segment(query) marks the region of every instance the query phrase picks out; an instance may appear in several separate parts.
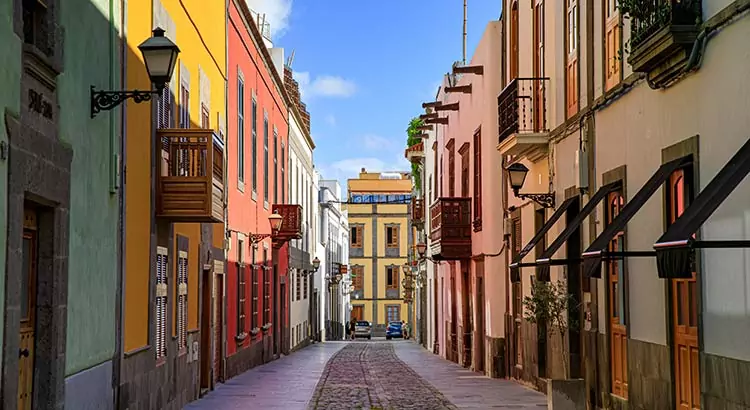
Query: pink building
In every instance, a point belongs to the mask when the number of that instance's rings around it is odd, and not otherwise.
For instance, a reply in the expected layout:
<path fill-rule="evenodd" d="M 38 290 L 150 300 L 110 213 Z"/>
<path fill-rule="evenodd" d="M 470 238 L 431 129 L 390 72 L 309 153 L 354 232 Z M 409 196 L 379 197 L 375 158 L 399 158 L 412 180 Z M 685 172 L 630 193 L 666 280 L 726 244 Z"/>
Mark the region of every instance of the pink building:
<path fill-rule="evenodd" d="M 425 149 L 426 161 L 433 169 L 425 169 L 425 195 L 429 205 L 429 254 L 433 260 L 438 261 L 434 283 L 437 288 L 435 304 L 437 313 L 436 346 L 441 356 L 477 371 L 497 377 L 503 376 L 506 314 L 509 304 L 507 275 L 503 274 L 506 264 L 502 211 L 507 200 L 503 194 L 502 157 L 496 148 L 498 123 L 497 98 L 502 89 L 502 68 L 500 51 L 502 44 L 501 22 L 493 21 L 488 24 L 471 61 L 464 66 L 454 67 L 452 74 L 446 76 L 435 101 L 424 104 L 429 113 L 422 116 L 427 124 L 432 124 L 434 132 L 430 132 Z"/>

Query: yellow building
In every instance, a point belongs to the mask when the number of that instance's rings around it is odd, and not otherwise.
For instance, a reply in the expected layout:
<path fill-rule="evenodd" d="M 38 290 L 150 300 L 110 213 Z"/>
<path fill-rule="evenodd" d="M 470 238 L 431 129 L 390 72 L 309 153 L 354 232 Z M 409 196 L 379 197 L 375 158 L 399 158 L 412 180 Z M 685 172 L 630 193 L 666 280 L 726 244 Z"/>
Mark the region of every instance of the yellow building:
<path fill-rule="evenodd" d="M 404 172 L 388 173 L 368 172 L 363 168 L 358 179 L 348 179 L 348 202 L 347 206 L 350 229 L 350 243 L 349 260 L 350 270 L 353 275 L 353 291 L 351 295 L 352 310 L 351 315 L 352 320 L 366 320 L 373 323 L 374 335 L 382 336 L 389 321 L 408 321 L 411 317 L 410 306 L 404 302 L 402 281 L 403 277 L 402 266 L 407 262 L 412 236 L 409 221 L 408 209 L 411 198 L 412 184 L 410 174 Z"/>
<path fill-rule="evenodd" d="M 226 11 L 223 3 L 200 0 L 129 0 L 126 4 L 126 89 L 153 89 L 138 45 L 152 35 L 152 30 L 158 27 L 181 49 L 170 82 L 160 95 L 155 95 L 152 101 L 137 103 L 131 100 L 124 104 L 126 180 L 125 192 L 126 234 L 123 335 L 124 358 L 121 371 L 119 408 L 179 408 L 198 397 L 201 389 L 210 389 L 220 376 L 223 350 L 222 326 L 224 187 L 224 138 L 226 127 Z"/>

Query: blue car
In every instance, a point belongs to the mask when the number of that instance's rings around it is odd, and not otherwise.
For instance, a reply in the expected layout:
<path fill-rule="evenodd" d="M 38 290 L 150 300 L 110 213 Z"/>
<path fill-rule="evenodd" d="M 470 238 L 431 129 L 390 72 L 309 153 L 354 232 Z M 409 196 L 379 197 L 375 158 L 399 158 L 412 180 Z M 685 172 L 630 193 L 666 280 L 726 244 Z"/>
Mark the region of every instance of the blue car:
<path fill-rule="evenodd" d="M 390 322 L 386 330 L 386 340 L 390 340 L 393 338 L 403 338 L 402 322 Z"/>

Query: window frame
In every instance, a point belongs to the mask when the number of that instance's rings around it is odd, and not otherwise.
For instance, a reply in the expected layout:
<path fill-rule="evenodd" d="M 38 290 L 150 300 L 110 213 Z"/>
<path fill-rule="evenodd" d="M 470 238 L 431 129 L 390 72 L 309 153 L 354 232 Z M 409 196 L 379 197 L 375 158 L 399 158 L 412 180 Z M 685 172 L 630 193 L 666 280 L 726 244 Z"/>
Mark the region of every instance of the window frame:
<path fill-rule="evenodd" d="M 258 190 L 258 178 L 257 174 L 258 163 L 257 158 L 258 154 L 257 149 L 257 124 L 258 120 L 257 111 L 257 100 L 255 90 L 251 91 L 252 96 L 251 109 L 251 139 L 252 137 L 251 146 L 252 150 L 251 155 L 252 159 L 251 163 L 252 181 L 252 192 L 257 194 Z"/>
<path fill-rule="evenodd" d="M 398 265 L 387 265 L 386 268 L 386 289 L 400 289 L 400 284 L 399 282 L 400 278 L 400 273 Z"/>
<path fill-rule="evenodd" d="M 396 224 L 390 224 L 385 226 L 386 248 L 391 249 L 398 249 L 400 241 L 399 234 L 400 236 L 400 226 Z"/>
<path fill-rule="evenodd" d="M 477 232 L 482 230 L 482 168 L 481 133 L 481 127 L 473 134 L 473 148 L 474 162 L 473 166 L 474 172 L 473 203 L 474 216 L 473 221 L 474 231 Z"/>
<path fill-rule="evenodd" d="M 238 76 L 238 99 L 237 103 L 238 105 L 237 112 L 238 120 L 237 130 L 238 176 L 238 180 L 241 191 L 244 187 L 245 177 L 245 138 L 244 133 L 245 129 L 244 108 L 244 82 L 240 76 Z"/>
<path fill-rule="evenodd" d="M 268 204 L 269 200 L 270 183 L 269 178 L 269 129 L 268 114 L 264 109 L 263 138 L 264 159 L 263 162 L 263 194 L 264 204 Z"/>

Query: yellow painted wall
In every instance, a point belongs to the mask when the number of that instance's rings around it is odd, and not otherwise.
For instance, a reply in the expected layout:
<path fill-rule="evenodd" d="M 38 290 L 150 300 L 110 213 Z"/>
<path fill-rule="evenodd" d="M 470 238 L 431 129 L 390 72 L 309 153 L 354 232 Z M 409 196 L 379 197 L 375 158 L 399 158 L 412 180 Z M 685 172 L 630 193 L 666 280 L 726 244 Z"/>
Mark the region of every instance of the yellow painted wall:
<path fill-rule="evenodd" d="M 226 11 L 223 3 L 209 2 L 202 0 L 162 0 L 160 5 L 152 0 L 128 0 L 127 5 L 128 22 L 127 89 L 148 89 L 150 83 L 137 46 L 151 35 L 157 15 L 161 26 L 181 50 L 172 79 L 173 89 L 178 90 L 181 63 L 190 74 L 190 118 L 195 127 L 200 125 L 200 91 L 199 66 L 210 83 L 210 126 L 218 131 L 220 120 L 225 122 L 226 32 Z M 153 143 L 151 139 L 151 104 L 127 102 L 127 152 L 126 209 L 127 215 L 125 308 L 124 351 L 131 351 L 147 345 L 149 312 L 148 305 L 150 273 L 150 217 L 151 189 L 150 150 Z M 198 328 L 198 291 L 201 267 L 199 263 L 200 224 L 174 224 L 174 234 L 188 237 L 190 241 L 188 291 L 189 296 L 188 329 Z M 179 111 L 179 91 L 176 96 L 175 117 Z M 212 243 L 221 245 L 215 232 Z M 175 249 L 170 249 L 170 259 L 176 258 Z M 174 24 L 165 24 L 166 19 Z"/>

